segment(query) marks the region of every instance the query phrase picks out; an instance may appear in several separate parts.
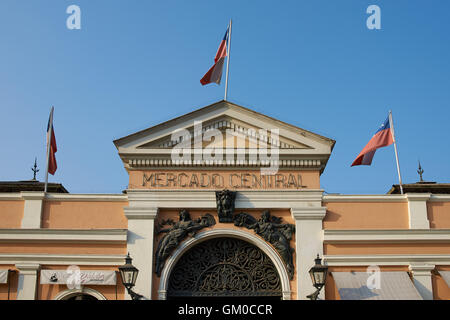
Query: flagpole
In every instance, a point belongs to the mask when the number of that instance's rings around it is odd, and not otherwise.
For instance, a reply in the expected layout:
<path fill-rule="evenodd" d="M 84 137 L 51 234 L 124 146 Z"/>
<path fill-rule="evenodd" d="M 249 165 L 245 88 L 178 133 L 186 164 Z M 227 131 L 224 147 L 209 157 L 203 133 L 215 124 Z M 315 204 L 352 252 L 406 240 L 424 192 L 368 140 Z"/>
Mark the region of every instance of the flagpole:
<path fill-rule="evenodd" d="M 46 168 L 45 185 L 44 190 L 45 194 L 47 192 L 48 180 L 49 159 L 50 149 L 52 132 L 53 128 L 53 115 L 54 107 L 52 106 L 50 114 L 49 123 L 49 130 L 47 133 L 47 153 Z"/>
<path fill-rule="evenodd" d="M 230 58 L 231 40 L 232 23 L 232 19 L 230 19 L 229 26 L 228 42 L 227 47 L 227 62 L 226 75 L 225 90 L 225 94 L 224 98 L 225 102 L 227 100 L 228 84 L 229 66 Z"/>
<path fill-rule="evenodd" d="M 395 136 L 394 126 L 393 123 L 393 119 L 391 109 L 389 112 L 389 119 L 391 130 L 391 132 L 393 140 L 395 153 L 396 159 L 397 168 L 399 181 L 400 191 L 402 195 L 403 193 L 402 181 L 401 177 L 399 161 L 397 147 Z"/>

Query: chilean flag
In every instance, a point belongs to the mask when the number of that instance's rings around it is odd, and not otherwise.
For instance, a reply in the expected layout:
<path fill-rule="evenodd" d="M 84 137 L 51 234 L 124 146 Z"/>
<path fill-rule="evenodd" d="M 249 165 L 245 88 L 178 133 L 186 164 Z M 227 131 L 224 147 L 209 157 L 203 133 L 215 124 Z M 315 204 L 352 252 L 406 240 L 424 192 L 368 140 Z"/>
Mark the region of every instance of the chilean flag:
<path fill-rule="evenodd" d="M 389 115 L 388 117 L 378 130 L 376 132 L 368 143 L 363 149 L 358 156 L 354 161 L 351 166 L 362 165 L 371 165 L 374 155 L 377 149 L 383 147 L 391 145 L 394 141 L 393 140 L 389 118 Z"/>
<path fill-rule="evenodd" d="M 200 81 L 203 86 L 210 83 L 215 83 L 220 84 L 222 73 L 225 58 L 227 55 L 227 42 L 228 40 L 229 26 L 221 42 L 215 57 L 215 61 L 214 65 L 210 68 Z"/>
<path fill-rule="evenodd" d="M 47 144 L 49 152 L 48 155 L 48 173 L 54 175 L 57 169 L 57 166 L 55 154 L 57 151 L 56 139 L 55 136 L 53 124 L 53 110 L 54 112 L 53 106 L 52 108 L 49 119 L 47 130 Z"/>

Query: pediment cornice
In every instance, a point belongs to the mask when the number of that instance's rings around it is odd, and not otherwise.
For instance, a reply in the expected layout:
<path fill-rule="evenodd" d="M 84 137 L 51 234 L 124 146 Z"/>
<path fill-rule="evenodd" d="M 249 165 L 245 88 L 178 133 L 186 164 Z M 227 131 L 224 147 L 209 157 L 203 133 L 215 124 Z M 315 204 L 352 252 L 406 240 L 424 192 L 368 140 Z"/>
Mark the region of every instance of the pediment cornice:
<path fill-rule="evenodd" d="M 251 161 L 250 159 L 218 162 L 198 161 L 193 160 L 180 163 L 172 161 L 170 157 L 173 148 L 177 146 L 185 138 L 193 140 L 196 135 L 200 134 L 197 123 L 201 123 L 201 135 L 211 128 L 223 133 L 225 138 L 225 133 L 233 135 L 238 140 L 248 139 L 245 146 L 246 151 L 257 148 L 257 143 L 266 143 L 269 150 L 275 147 L 279 149 L 279 166 L 285 166 L 318 168 L 323 171 L 336 141 L 267 116 L 252 110 L 227 101 L 220 101 L 213 104 L 168 121 L 116 140 L 114 142 L 127 170 L 132 169 L 165 166 L 187 167 L 196 166 L 242 166 L 246 167 L 265 166 L 264 161 Z M 179 137 L 175 140 L 172 134 L 180 130 L 189 134 L 185 137 Z M 278 129 L 278 135 L 271 135 L 271 129 Z M 223 149 L 227 145 L 223 142 Z M 235 149 L 243 147 L 238 145 Z"/>

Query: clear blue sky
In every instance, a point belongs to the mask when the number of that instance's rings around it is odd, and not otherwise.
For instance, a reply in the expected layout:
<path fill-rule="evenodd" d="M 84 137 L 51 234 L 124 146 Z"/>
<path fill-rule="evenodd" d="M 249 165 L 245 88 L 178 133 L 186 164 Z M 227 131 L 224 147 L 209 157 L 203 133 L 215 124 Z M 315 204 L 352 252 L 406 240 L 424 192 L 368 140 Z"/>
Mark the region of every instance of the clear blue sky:
<path fill-rule="evenodd" d="M 349 167 L 392 108 L 397 136 L 403 181 L 409 183 L 418 181 L 417 162 L 420 157 L 426 181 L 450 182 L 449 149 L 450 95 L 450 2 L 445 0 L 389 1 L 372 0 L 238 1 L 210 1 L 40 0 L 1 0 L 0 5 L 0 134 L 1 140 L 0 181 L 32 179 L 31 167 L 37 155 L 40 169 L 38 179 L 44 181 L 46 128 L 50 107 L 54 104 L 58 170 L 49 180 L 62 183 L 71 193 L 118 193 L 127 187 L 127 175 L 112 141 L 222 99 L 224 88 L 213 85 L 202 87 L 198 81 L 210 66 L 230 17 L 233 23 L 229 100 L 281 120 L 328 137 L 337 141 L 328 165 L 321 178 L 322 186 L 328 193 L 363 194 L 383 194 L 397 181 L 393 146 L 377 150 L 372 166 Z M 381 7 L 381 31 L 366 28 L 367 6 L 375 4 Z M 81 7 L 81 30 L 68 30 L 66 9 L 71 3 Z"/>

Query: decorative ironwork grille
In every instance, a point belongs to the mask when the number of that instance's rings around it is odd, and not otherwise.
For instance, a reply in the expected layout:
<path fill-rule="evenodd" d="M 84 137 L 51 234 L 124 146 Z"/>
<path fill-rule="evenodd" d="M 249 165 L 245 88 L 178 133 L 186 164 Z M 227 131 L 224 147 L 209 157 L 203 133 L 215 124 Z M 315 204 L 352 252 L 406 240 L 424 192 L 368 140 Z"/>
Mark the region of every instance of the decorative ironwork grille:
<path fill-rule="evenodd" d="M 180 259 L 175 266 L 169 278 L 168 298 L 195 296 L 223 297 L 232 296 L 281 296 L 281 283 L 277 270 L 268 256 L 257 247 L 245 241 L 233 238 L 216 238 L 201 243 L 188 250 Z"/>

